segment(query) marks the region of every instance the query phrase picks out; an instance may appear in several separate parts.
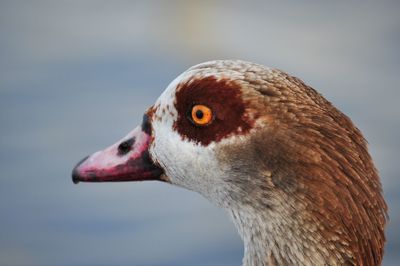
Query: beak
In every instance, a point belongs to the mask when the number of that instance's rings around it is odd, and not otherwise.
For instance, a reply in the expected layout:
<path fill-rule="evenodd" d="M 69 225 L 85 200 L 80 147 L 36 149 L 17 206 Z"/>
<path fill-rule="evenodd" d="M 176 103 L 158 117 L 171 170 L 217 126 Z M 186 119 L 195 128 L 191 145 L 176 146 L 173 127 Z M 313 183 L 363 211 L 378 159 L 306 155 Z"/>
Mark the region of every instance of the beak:
<path fill-rule="evenodd" d="M 148 150 L 151 138 L 148 119 L 146 114 L 142 126 L 136 128 L 120 141 L 105 149 L 97 152 L 81 160 L 75 167 L 72 172 L 72 179 L 75 184 L 82 182 L 120 182 L 125 181 L 162 180 L 163 170 L 154 163 L 151 158 Z"/>

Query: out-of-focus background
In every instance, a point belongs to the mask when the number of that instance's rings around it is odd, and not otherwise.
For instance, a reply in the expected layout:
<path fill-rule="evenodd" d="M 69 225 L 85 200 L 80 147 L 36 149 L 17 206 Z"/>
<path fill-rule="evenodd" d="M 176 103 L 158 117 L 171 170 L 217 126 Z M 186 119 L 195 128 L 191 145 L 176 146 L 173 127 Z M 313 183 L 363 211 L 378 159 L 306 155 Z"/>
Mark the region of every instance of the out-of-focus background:
<path fill-rule="evenodd" d="M 99 1 L 11 1 L 0 1 L 0 265 L 241 265 L 243 250 L 241 240 L 226 215 L 195 193 L 161 183 L 81 184 L 77 186 L 71 182 L 70 173 L 75 163 L 83 157 L 118 140 L 140 122 L 144 110 L 152 104 L 172 79 L 192 65 L 212 59 L 243 59 L 282 69 L 300 78 L 316 89 L 352 118 L 368 139 L 371 152 L 380 171 L 386 198 L 390 208 L 391 221 L 387 229 L 388 240 L 384 265 L 398 265 L 400 260 L 400 204 L 399 159 L 400 113 L 399 109 L 400 43 L 400 1 Z"/>

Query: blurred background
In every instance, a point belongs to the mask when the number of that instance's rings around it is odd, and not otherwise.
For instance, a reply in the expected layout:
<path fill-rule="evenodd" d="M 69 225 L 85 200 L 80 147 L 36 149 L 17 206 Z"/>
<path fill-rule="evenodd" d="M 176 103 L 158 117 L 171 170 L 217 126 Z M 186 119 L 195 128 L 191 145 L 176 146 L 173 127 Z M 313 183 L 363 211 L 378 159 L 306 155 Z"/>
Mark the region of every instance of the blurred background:
<path fill-rule="evenodd" d="M 240 265 L 243 254 L 242 242 L 228 217 L 197 194 L 162 183 L 81 184 L 77 186 L 71 182 L 70 173 L 74 165 L 84 156 L 114 143 L 140 122 L 143 112 L 176 76 L 192 65 L 212 59 L 242 59 L 281 69 L 300 78 L 320 92 L 354 120 L 370 142 L 370 150 L 380 172 L 391 218 L 387 231 L 388 240 L 384 265 L 398 265 L 400 260 L 400 184 L 398 176 L 400 141 L 399 80 L 400 60 L 400 1 L 93 1 L 0 1 L 0 265 L 210 265 L 221 266 Z"/>

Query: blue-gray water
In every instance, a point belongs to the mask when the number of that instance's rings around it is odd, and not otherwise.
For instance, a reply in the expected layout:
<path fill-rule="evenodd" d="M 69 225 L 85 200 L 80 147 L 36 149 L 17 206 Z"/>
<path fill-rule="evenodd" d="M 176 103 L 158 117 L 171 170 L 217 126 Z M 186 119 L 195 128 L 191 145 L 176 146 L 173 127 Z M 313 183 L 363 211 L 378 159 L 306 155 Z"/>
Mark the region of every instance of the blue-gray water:
<path fill-rule="evenodd" d="M 400 258 L 400 204 L 399 159 L 400 113 L 398 109 L 400 74 L 400 5 L 395 1 L 338 1 L 326 3 L 311 1 L 248 1 L 244 3 L 233 1 L 208 2 L 180 1 L 92 1 L 0 1 L 0 265 L 241 265 L 242 243 L 229 219 L 223 213 L 197 194 L 161 183 L 87 184 L 73 185 L 70 179 L 71 169 L 79 159 L 116 141 L 139 123 L 144 110 L 151 105 L 172 79 L 191 65 L 212 59 L 238 58 L 280 68 L 300 78 L 321 92 L 338 107 L 351 117 L 368 139 L 371 152 L 380 171 L 391 218 L 387 231 L 388 240 L 384 265 L 398 265 Z"/>

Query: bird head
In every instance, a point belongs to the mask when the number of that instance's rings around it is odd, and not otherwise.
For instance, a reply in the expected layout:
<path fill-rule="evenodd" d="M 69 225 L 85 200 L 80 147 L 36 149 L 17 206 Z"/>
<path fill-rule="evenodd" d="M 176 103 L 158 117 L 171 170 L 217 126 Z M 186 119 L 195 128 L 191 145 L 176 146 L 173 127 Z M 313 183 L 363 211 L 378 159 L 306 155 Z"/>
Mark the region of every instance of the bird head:
<path fill-rule="evenodd" d="M 235 219 L 243 220 L 243 213 L 263 213 L 263 223 L 284 235 L 287 226 L 292 229 L 295 241 L 301 241 L 302 236 L 315 232 L 310 244 L 326 245 L 327 255 L 334 249 L 342 249 L 336 256 L 340 262 L 369 261 L 380 263 L 385 238 L 383 231 L 386 219 L 386 205 L 382 197 L 379 177 L 368 152 L 364 138 L 348 117 L 343 114 L 317 92 L 298 79 L 278 70 L 243 61 L 221 60 L 203 63 L 190 68 L 172 81 L 156 102 L 145 113 L 142 125 L 134 130 L 120 141 L 105 150 L 93 154 L 78 164 L 73 172 L 74 182 L 81 182 L 159 180 L 198 192 L 215 204 L 231 212 Z M 246 228 L 239 225 L 242 237 L 246 236 Z"/>

